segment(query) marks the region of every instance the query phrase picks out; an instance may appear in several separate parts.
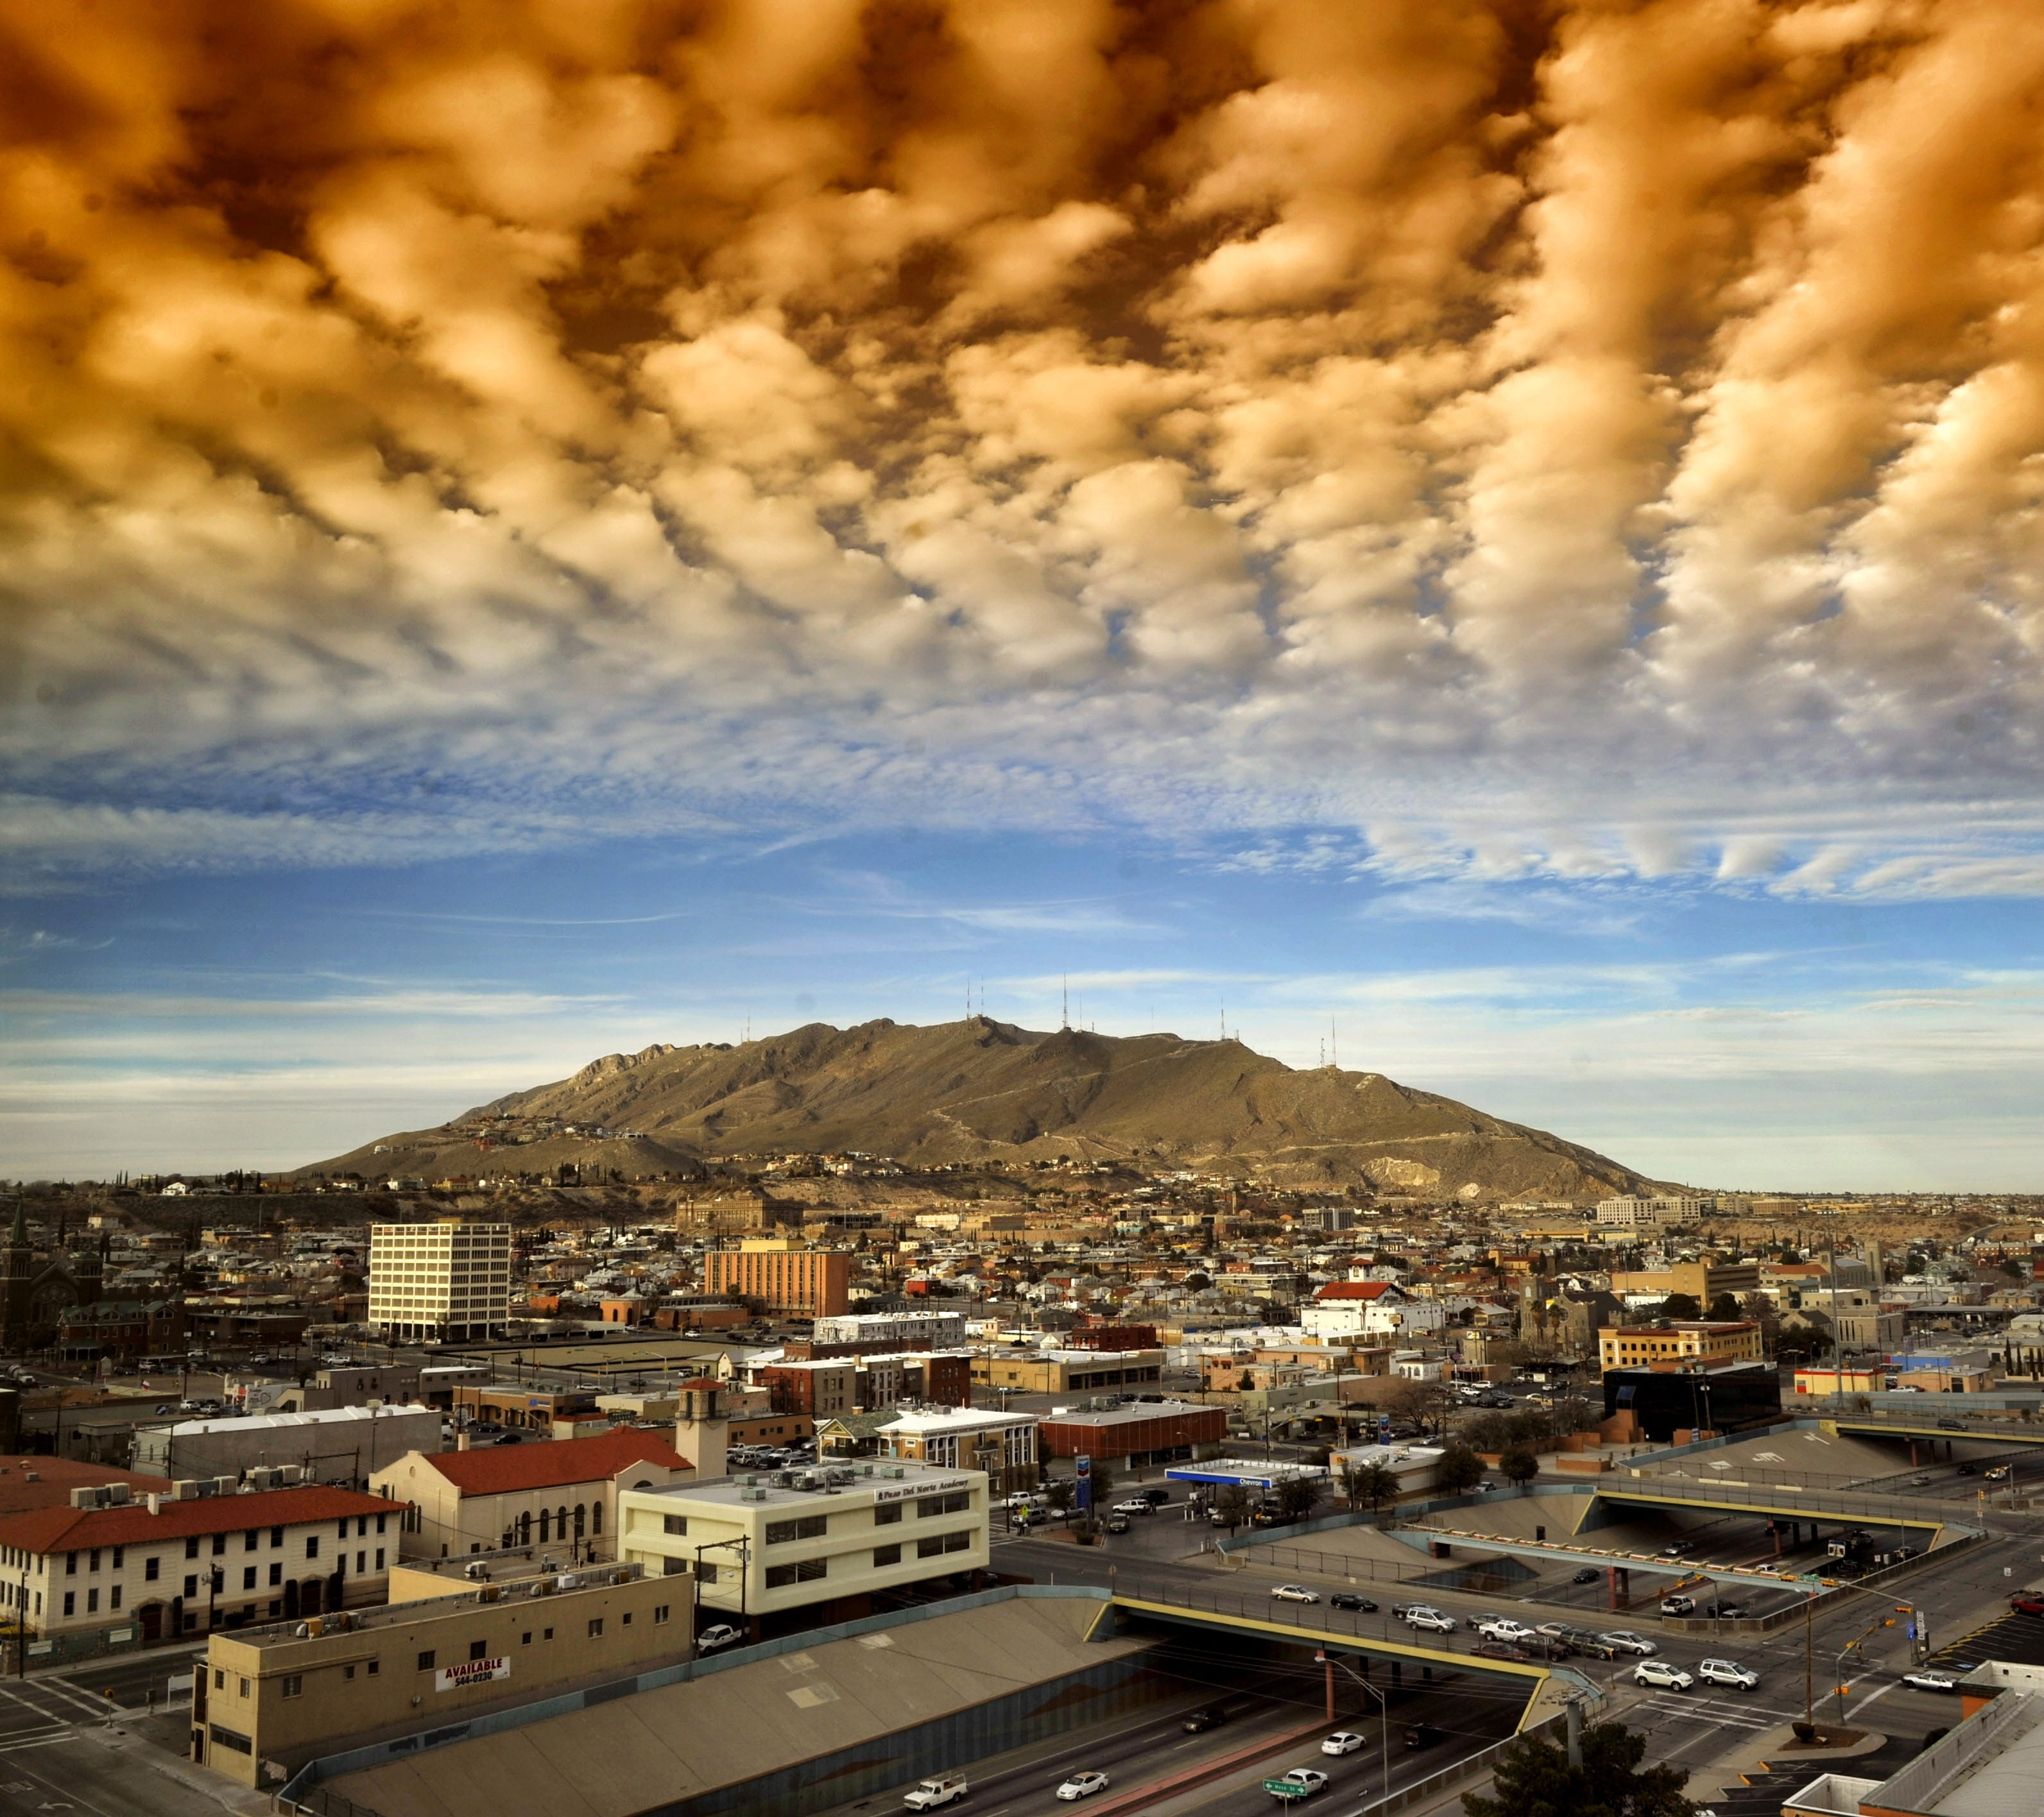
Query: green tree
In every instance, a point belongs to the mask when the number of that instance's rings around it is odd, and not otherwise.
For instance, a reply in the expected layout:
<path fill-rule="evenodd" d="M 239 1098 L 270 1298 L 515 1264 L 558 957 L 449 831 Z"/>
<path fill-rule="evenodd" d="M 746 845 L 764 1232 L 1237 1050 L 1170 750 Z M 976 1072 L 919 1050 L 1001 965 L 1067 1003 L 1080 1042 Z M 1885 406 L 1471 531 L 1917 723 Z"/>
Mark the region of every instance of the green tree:
<path fill-rule="evenodd" d="M 1642 1768 L 1647 1739 L 1616 1723 L 1587 1727 L 1581 1738 L 1581 1767 L 1570 1767 L 1565 1747 L 1539 1737 L 1523 1736 L 1504 1749 L 1494 1770 L 1493 1796 L 1465 1794 L 1462 1801 L 1466 1817 L 1693 1817 L 1694 1807 L 1681 1793 L 1687 1774 L 1681 1769 L 1664 1765 Z"/>
<path fill-rule="evenodd" d="M 1102 1462 L 1095 1459 L 1090 1468 L 1091 1500 L 1095 1510 L 1103 1509 L 1108 1506 L 1113 1494 L 1117 1480 L 1112 1470 Z"/>
<path fill-rule="evenodd" d="M 1486 1468 L 1480 1458 L 1467 1446 L 1458 1442 L 1451 1443 L 1445 1451 L 1436 1469 L 1436 1481 L 1439 1486 L 1450 1493 L 1458 1493 L 1468 1490 L 1483 1478 Z"/>
<path fill-rule="evenodd" d="M 1730 1321 L 1739 1320 L 1744 1316 L 1739 1300 L 1735 1296 L 1728 1292 L 1719 1295 L 1712 1300 L 1707 1316 L 1712 1320 Z"/>
<path fill-rule="evenodd" d="M 1516 1484 L 1523 1485 L 1533 1480 L 1539 1473 L 1538 1458 L 1531 1450 L 1519 1446 L 1506 1452 L 1500 1459 L 1500 1469 L 1508 1480 Z"/>
<path fill-rule="evenodd" d="M 1247 1489 L 1241 1483 L 1231 1483 L 1222 1489 L 1216 1500 L 1216 1508 L 1231 1532 L 1248 1521 L 1251 1512 L 1251 1500 Z"/>
<path fill-rule="evenodd" d="M 1694 1296 L 1676 1293 L 1669 1296 L 1659 1308 L 1659 1317 L 1669 1320 L 1693 1320 L 1701 1317 L 1701 1308 Z"/>
<path fill-rule="evenodd" d="M 1074 1504 L 1075 1492 L 1072 1481 L 1061 1477 L 1052 1477 L 1044 1487 L 1050 1508 L 1062 1517 L 1068 1516 Z"/>

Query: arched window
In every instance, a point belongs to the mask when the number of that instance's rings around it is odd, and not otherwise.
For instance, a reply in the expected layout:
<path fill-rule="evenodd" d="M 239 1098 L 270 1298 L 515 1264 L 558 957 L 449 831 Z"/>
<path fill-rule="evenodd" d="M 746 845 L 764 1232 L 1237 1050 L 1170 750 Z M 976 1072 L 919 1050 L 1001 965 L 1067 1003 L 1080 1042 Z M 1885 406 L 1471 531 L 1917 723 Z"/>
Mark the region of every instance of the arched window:
<path fill-rule="evenodd" d="M 540 1512 L 539 1530 L 539 1539 L 543 1545 L 549 1539 L 550 1512 L 543 1508 Z"/>
<path fill-rule="evenodd" d="M 602 1533 L 603 1519 L 603 1507 L 600 1501 L 591 1505 L 591 1531 L 594 1535 L 600 1536 Z"/>
<path fill-rule="evenodd" d="M 569 1534 L 569 1513 L 566 1504 L 562 1504 L 555 1509 L 556 1536 L 563 1539 L 567 1538 Z"/>
<path fill-rule="evenodd" d="M 584 1536 L 586 1508 L 584 1504 L 577 1504 L 574 1512 L 574 1535 L 578 1539 Z"/>
<path fill-rule="evenodd" d="M 518 1521 L 520 1546 L 527 1546 L 531 1543 L 532 1537 L 532 1519 L 529 1511 L 521 1515 Z"/>

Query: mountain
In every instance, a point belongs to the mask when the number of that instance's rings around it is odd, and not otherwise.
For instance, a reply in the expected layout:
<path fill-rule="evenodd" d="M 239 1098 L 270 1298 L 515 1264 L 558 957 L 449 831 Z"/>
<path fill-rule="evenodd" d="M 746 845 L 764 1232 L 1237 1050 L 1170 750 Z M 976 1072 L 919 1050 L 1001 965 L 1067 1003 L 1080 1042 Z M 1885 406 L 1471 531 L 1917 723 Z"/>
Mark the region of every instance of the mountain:
<path fill-rule="evenodd" d="M 597 1059 L 570 1078 L 508 1095 L 437 1128 L 396 1135 L 304 1171 L 444 1175 L 508 1170 L 534 1174 L 571 1159 L 635 1174 L 697 1172 L 701 1158 L 736 1154 L 859 1151 L 924 1165 L 988 1158 L 1133 1158 L 1148 1166 L 1216 1169 L 1301 1187 L 1356 1181 L 1477 1202 L 1513 1198 L 1589 1200 L 1652 1185 L 1623 1165 L 1564 1140 L 1370 1073 L 1291 1069 L 1231 1039 L 1201 1042 L 1164 1033 L 1122 1039 L 1070 1030 L 1045 1034 L 977 1016 L 962 1022 L 922 1028 L 882 1020 L 843 1030 L 819 1023 L 741 1045 L 662 1046 Z M 505 1117 L 540 1140 L 488 1157 L 475 1140 L 486 1122 Z"/>

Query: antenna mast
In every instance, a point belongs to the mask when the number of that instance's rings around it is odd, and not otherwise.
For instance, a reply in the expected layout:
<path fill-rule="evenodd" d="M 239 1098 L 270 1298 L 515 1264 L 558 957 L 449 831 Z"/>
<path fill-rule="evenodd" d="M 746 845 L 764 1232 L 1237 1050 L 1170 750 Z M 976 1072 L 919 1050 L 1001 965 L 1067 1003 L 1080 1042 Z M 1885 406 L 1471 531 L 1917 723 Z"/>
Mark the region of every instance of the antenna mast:
<path fill-rule="evenodd" d="M 1061 1031 L 1070 1031 L 1068 974 L 1066 974 L 1062 982 Z"/>
<path fill-rule="evenodd" d="M 1330 1039 L 1332 1066 L 1339 1071 L 1338 1024 L 1331 1016 Z"/>

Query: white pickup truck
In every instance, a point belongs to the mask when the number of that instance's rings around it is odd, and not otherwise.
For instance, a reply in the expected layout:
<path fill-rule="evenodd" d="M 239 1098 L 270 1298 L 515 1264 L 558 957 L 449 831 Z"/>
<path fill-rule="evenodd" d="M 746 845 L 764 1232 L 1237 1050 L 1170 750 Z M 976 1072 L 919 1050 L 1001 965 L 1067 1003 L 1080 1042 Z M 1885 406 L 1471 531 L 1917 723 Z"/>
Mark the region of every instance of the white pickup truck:
<path fill-rule="evenodd" d="M 916 1811 L 927 1811 L 965 1796 L 969 1788 L 965 1774 L 949 1772 L 925 1778 L 905 1796 L 904 1804 L 907 1808 Z"/>

